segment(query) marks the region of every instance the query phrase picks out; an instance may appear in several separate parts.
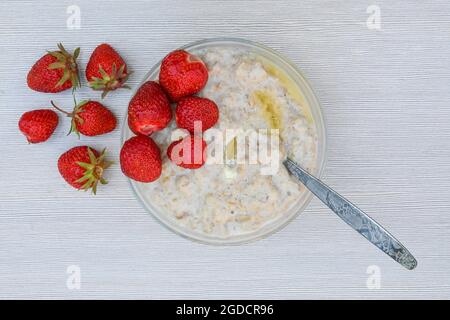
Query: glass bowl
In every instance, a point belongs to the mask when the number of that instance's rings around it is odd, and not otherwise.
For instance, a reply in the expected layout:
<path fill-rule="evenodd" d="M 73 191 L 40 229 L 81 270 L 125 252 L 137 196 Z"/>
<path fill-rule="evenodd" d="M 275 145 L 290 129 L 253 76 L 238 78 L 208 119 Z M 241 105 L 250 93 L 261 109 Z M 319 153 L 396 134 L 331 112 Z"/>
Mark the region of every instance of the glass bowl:
<path fill-rule="evenodd" d="M 207 39 L 188 44 L 180 48 L 189 51 L 194 51 L 219 46 L 236 47 L 245 49 L 268 61 L 274 66 L 283 71 L 298 87 L 306 104 L 303 108 L 308 108 L 316 128 L 318 141 L 317 150 L 317 162 L 315 175 L 320 178 L 324 168 L 326 156 L 326 133 L 324 121 L 318 100 L 308 83 L 300 71 L 291 61 L 284 57 L 274 50 L 260 44 L 247 40 L 236 38 L 215 38 L 213 39 Z M 280 230 L 301 213 L 307 206 L 312 198 L 312 194 L 308 190 L 304 190 L 297 203 L 286 212 L 279 217 L 263 225 L 261 228 L 251 232 L 232 236 L 226 238 L 209 235 L 191 230 L 175 223 L 168 215 L 158 211 L 143 195 L 141 187 L 144 184 L 139 182 L 129 179 L 132 190 L 145 209 L 150 213 L 163 225 L 175 233 L 191 240 L 207 244 L 216 245 L 233 245 L 245 243 L 263 238 Z M 144 78 L 138 88 L 145 82 L 149 80 L 157 80 L 161 61 L 155 64 Z M 126 114 L 122 127 L 121 144 L 134 135 L 128 127 Z"/>

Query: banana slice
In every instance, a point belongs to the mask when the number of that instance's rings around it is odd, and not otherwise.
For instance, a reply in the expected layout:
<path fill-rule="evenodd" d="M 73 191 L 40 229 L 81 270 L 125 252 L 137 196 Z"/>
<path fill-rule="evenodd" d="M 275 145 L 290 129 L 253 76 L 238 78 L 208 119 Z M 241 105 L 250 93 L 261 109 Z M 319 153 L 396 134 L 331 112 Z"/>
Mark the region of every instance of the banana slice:
<path fill-rule="evenodd" d="M 278 103 L 277 104 L 276 98 L 272 93 L 266 90 L 258 90 L 253 92 L 251 98 L 255 104 L 259 105 L 262 114 L 272 129 L 282 129 L 282 119 L 281 114 Z"/>
<path fill-rule="evenodd" d="M 273 77 L 278 79 L 279 81 L 286 90 L 289 96 L 301 107 L 305 117 L 310 124 L 313 123 L 313 118 L 308 104 L 305 97 L 298 86 L 296 84 L 286 73 L 275 65 L 270 61 L 263 57 L 259 56 L 258 59 L 263 66 L 267 73 Z"/>

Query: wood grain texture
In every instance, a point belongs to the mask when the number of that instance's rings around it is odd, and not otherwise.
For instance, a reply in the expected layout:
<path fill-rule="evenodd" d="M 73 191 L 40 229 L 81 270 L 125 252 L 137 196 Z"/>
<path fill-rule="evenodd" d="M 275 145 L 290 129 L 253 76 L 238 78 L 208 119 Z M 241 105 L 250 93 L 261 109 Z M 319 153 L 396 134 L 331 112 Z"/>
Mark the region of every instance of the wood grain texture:
<path fill-rule="evenodd" d="M 373 1 L 125 1 L 4 1 L 0 3 L 0 137 L 0 298 L 365 298 L 449 298 L 450 238 L 450 124 L 450 4 L 446 1 L 379 1 L 382 30 L 368 30 L 366 9 Z M 68 121 L 61 125 L 49 144 L 27 145 L 17 129 L 17 121 L 21 113 L 33 108 L 46 107 L 51 99 L 66 107 L 72 104 L 70 92 L 53 95 L 40 94 L 27 89 L 25 80 L 28 69 L 41 53 L 62 41 L 69 49 L 81 45 L 81 66 L 85 65 L 90 53 L 98 43 L 108 42 L 118 49 L 134 71 L 130 83 L 134 88 L 153 64 L 169 51 L 188 42 L 219 36 L 241 37 L 260 42 L 280 51 L 298 64 L 310 81 L 322 104 L 328 131 L 328 160 L 324 180 L 383 224 L 407 246 L 420 262 L 418 268 L 411 272 L 403 269 L 350 229 L 315 199 L 304 213 L 280 232 L 264 240 L 238 247 L 210 247 L 185 240 L 166 230 L 141 208 L 116 164 L 108 174 L 110 184 L 96 196 L 74 191 L 62 181 L 56 169 L 56 158 L 69 147 L 82 144 L 109 148 L 113 159 L 118 159 L 120 130 L 101 139 L 66 137 Z M 105 102 L 122 121 L 131 91 L 110 93 Z M 66 269 L 70 264 L 81 267 L 82 285 L 80 290 L 68 290 Z M 67 6 L 74 4 L 81 8 L 81 30 L 66 29 Z M 367 289 L 368 265 L 378 265 L 381 271 L 381 289 Z M 83 88 L 82 97 L 98 98 L 96 93 Z"/>

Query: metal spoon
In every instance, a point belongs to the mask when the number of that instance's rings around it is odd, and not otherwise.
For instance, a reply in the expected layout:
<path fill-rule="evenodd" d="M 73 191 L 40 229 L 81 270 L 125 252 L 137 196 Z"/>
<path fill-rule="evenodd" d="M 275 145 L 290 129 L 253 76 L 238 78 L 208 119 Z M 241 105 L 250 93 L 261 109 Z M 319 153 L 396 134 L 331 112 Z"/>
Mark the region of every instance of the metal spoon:
<path fill-rule="evenodd" d="M 410 270 L 414 269 L 417 265 L 417 261 L 411 253 L 393 236 L 378 223 L 349 201 L 343 197 L 295 163 L 295 162 L 288 158 L 282 162 L 291 174 L 297 178 L 301 182 L 315 195 L 335 213 L 350 226 L 385 253 L 406 268 Z"/>

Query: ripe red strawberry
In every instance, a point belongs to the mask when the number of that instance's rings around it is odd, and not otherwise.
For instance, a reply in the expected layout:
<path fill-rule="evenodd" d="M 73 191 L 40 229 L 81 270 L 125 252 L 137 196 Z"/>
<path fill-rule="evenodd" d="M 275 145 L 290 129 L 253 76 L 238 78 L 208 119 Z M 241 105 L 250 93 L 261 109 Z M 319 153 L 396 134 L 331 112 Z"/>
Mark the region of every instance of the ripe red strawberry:
<path fill-rule="evenodd" d="M 189 169 L 197 169 L 204 165 L 206 159 L 206 155 L 205 151 L 207 146 L 206 142 L 200 137 L 189 136 L 171 143 L 167 150 L 167 155 L 172 162 L 181 167 Z"/>
<path fill-rule="evenodd" d="M 52 51 L 45 55 L 36 62 L 28 73 L 27 79 L 28 87 L 38 92 L 53 93 L 63 91 L 72 87 L 74 89 L 80 85 L 76 60 L 79 55 L 80 48 L 77 48 L 72 55 L 66 51 L 62 44 L 58 44 L 58 51 Z"/>
<path fill-rule="evenodd" d="M 108 44 L 104 43 L 96 47 L 90 58 L 86 68 L 86 77 L 91 88 L 95 90 L 99 90 L 103 91 L 102 98 L 104 98 L 108 92 L 121 88 L 129 88 L 128 86 L 124 85 L 130 74 L 127 70 L 126 64 L 120 55 Z"/>
<path fill-rule="evenodd" d="M 177 50 L 168 54 L 163 60 L 160 68 L 159 81 L 161 85 L 167 93 L 169 97 L 172 101 L 179 101 L 181 98 L 192 95 L 198 92 L 206 85 L 208 78 L 208 71 L 204 63 L 197 57 L 183 50 Z"/>
<path fill-rule="evenodd" d="M 56 128 L 58 124 L 58 115 L 53 110 L 43 109 L 26 112 L 22 115 L 19 121 L 19 128 L 21 132 L 25 135 L 29 143 L 39 143 L 48 140 Z"/>
<path fill-rule="evenodd" d="M 131 130 L 135 133 L 146 135 L 150 135 L 152 132 L 160 130 L 166 127 L 170 121 L 172 116 L 172 113 L 169 102 L 165 94 L 159 84 L 153 81 L 146 81 L 139 89 L 130 102 L 128 109 L 128 123 Z"/>
<path fill-rule="evenodd" d="M 162 169 L 162 162 L 159 148 L 152 138 L 142 135 L 138 135 L 127 140 L 122 147 L 120 154 L 120 161 L 122 172 L 128 177 L 134 180 L 142 182 L 151 182 L 156 180 L 160 177 Z"/>
<path fill-rule="evenodd" d="M 129 116 L 127 119 L 128 126 L 131 131 L 136 135 L 140 135 L 140 133 L 134 130 L 134 128 L 131 122 Z"/>
<path fill-rule="evenodd" d="M 201 126 L 202 132 L 205 131 L 215 125 L 218 120 L 219 116 L 219 111 L 217 105 L 212 101 L 206 98 L 193 96 L 182 99 L 177 105 L 175 115 L 177 126 L 185 129 L 194 134 L 194 122 L 200 122 Z"/>
<path fill-rule="evenodd" d="M 69 134 L 74 131 L 79 137 L 80 133 L 86 136 L 96 136 L 110 132 L 115 129 L 117 121 L 113 113 L 107 108 L 98 102 L 85 100 L 75 105 L 74 110 L 70 113 L 63 110 L 58 107 L 51 101 L 52 105 L 58 110 L 72 118 L 71 128 Z"/>
<path fill-rule="evenodd" d="M 87 146 L 79 146 L 71 149 L 62 154 L 58 160 L 58 170 L 65 181 L 75 188 L 85 190 L 91 189 L 94 194 L 96 193 L 98 182 L 105 185 L 107 182 L 103 177 L 104 170 L 108 168 L 112 163 L 112 162 L 105 160 L 106 148 L 100 153 L 94 149 Z"/>

